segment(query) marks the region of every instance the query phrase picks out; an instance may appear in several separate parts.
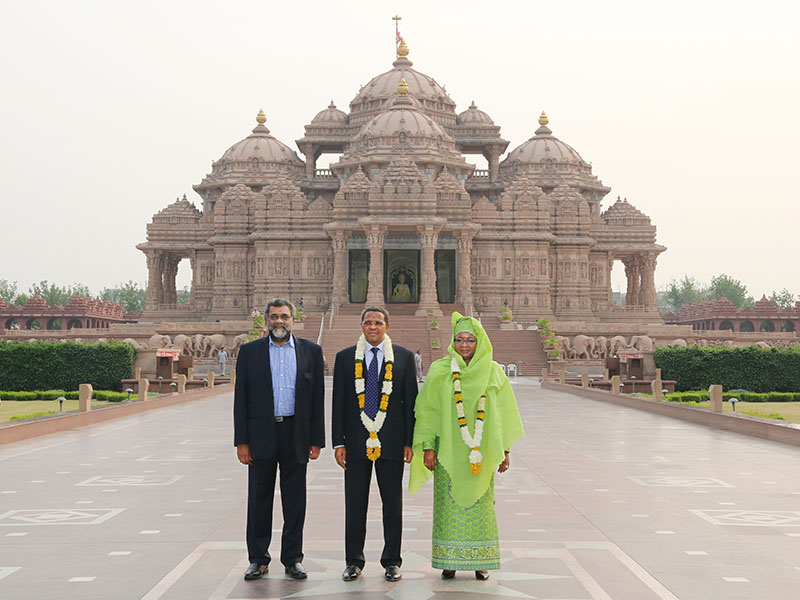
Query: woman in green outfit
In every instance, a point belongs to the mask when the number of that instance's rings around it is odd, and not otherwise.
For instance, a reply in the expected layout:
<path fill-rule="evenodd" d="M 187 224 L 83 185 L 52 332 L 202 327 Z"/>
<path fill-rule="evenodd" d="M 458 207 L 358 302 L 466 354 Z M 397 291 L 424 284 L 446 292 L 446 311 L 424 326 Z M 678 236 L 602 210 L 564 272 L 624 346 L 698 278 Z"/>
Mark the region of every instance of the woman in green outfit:
<path fill-rule="evenodd" d="M 477 580 L 489 579 L 488 569 L 500 569 L 498 534 L 494 503 L 494 471 L 505 472 L 509 467 L 509 449 L 524 433 L 516 401 L 508 379 L 499 364 L 493 361 L 491 343 L 480 322 L 453 312 L 452 319 L 454 339 L 448 349 L 449 355 L 433 363 L 416 401 L 416 423 L 414 432 L 410 482 L 410 492 L 415 493 L 434 474 L 434 508 L 432 542 L 432 566 L 442 570 L 442 579 L 453 579 L 456 570 L 474 570 Z"/>

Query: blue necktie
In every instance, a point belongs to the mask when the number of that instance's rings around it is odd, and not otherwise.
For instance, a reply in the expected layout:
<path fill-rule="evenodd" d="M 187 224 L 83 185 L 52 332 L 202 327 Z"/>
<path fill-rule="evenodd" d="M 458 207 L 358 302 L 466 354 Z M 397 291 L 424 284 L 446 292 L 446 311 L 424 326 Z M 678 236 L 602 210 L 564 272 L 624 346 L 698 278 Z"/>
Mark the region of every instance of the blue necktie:
<path fill-rule="evenodd" d="M 380 394 L 379 383 L 380 376 L 377 356 L 378 348 L 371 349 L 373 355 L 367 371 L 365 386 L 365 412 L 369 418 L 374 419 L 378 411 Z"/>

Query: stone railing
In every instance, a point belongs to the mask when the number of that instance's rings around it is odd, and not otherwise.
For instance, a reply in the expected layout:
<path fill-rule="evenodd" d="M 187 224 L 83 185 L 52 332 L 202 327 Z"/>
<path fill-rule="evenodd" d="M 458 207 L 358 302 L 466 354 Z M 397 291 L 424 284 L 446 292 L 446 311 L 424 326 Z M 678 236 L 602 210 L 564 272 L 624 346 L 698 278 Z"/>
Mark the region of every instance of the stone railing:
<path fill-rule="evenodd" d="M 331 179 L 335 178 L 335 176 L 330 169 L 316 169 L 314 175 L 314 179 Z"/>
<path fill-rule="evenodd" d="M 469 181 L 479 180 L 480 181 L 488 181 L 490 178 L 490 174 L 489 170 L 479 169 L 475 169 L 469 177 Z"/>

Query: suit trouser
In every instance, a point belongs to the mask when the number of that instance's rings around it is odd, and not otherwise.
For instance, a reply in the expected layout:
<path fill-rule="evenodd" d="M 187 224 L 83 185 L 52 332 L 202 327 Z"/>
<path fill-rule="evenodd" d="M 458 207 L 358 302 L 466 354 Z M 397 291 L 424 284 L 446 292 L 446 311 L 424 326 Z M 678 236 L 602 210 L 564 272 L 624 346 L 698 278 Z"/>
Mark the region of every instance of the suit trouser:
<path fill-rule="evenodd" d="M 272 534 L 272 520 L 275 482 L 277 470 L 280 466 L 280 483 L 283 524 L 280 559 L 282 564 L 289 565 L 303 561 L 303 530 L 306 511 L 306 477 L 307 463 L 298 463 L 293 441 L 293 418 L 280 423 L 275 423 L 276 439 L 276 456 L 270 459 L 254 461 L 248 468 L 248 491 L 247 544 L 250 563 L 269 564 L 271 556 L 268 550 Z"/>
<path fill-rule="evenodd" d="M 401 460 L 391 460 L 379 459 L 375 461 L 349 459 L 345 472 L 345 542 L 346 564 L 363 568 L 365 563 L 364 550 L 369 492 L 373 465 L 374 463 L 382 504 L 382 515 L 384 539 L 384 546 L 380 561 L 382 566 L 401 566 L 402 512 L 402 480 L 405 463 Z"/>

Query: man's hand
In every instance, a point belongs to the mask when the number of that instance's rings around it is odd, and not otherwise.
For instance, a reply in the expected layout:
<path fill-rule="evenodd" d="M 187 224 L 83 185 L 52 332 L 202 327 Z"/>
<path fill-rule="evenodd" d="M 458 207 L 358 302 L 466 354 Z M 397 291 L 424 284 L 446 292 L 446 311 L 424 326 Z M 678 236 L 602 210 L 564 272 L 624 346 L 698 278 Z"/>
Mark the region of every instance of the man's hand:
<path fill-rule="evenodd" d="M 316 460 L 319 456 L 321 451 L 321 447 L 316 446 L 312 446 L 310 447 L 309 458 L 312 460 Z"/>
<path fill-rule="evenodd" d="M 334 456 L 337 463 L 340 467 L 346 470 L 346 448 L 343 446 L 334 449 Z"/>
<path fill-rule="evenodd" d="M 413 451 L 411 446 L 404 446 L 404 462 L 406 463 L 410 463 L 413 457 Z"/>
<path fill-rule="evenodd" d="M 508 470 L 508 469 L 510 465 L 509 456 L 509 452 L 505 452 L 505 458 L 500 464 L 498 468 L 498 473 L 503 473 Z"/>
<path fill-rule="evenodd" d="M 425 467 L 432 472 L 434 470 L 438 462 L 436 451 L 432 449 L 428 449 L 424 451 L 424 457 L 423 459 Z"/>
<path fill-rule="evenodd" d="M 241 444 L 236 446 L 237 457 L 240 462 L 245 465 L 250 465 L 253 461 L 250 452 L 249 444 Z"/>

